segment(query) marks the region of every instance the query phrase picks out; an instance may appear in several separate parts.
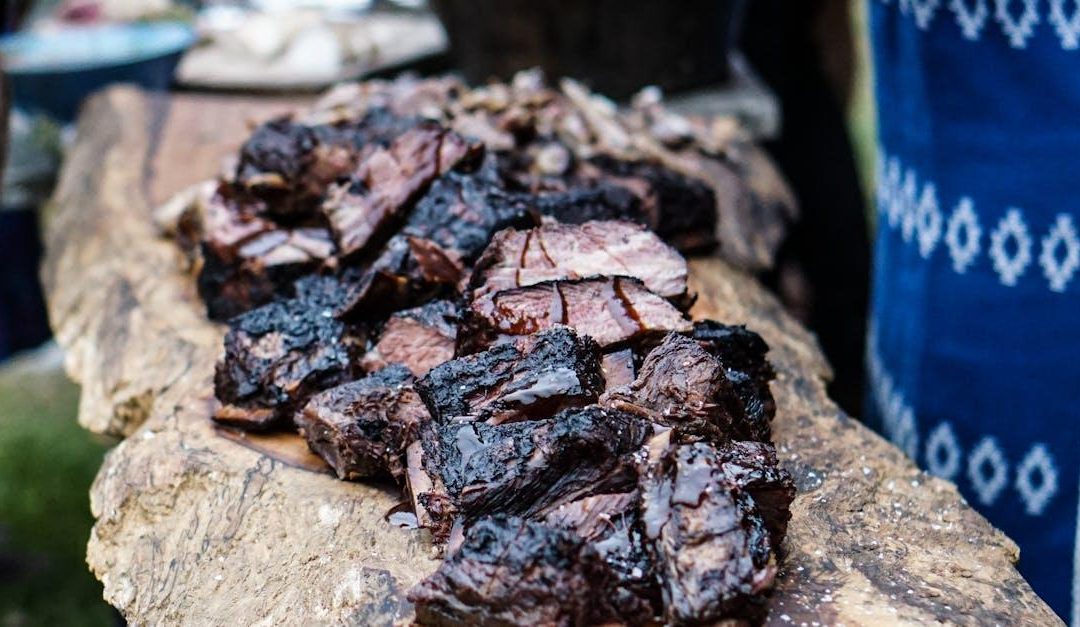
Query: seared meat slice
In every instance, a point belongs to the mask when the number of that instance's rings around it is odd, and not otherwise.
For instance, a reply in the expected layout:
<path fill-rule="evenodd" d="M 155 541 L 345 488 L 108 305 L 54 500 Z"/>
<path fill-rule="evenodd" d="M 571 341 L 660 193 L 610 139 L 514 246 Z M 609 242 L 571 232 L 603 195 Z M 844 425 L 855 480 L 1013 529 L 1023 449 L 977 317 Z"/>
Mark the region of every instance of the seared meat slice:
<path fill-rule="evenodd" d="M 203 260 L 197 279 L 198 292 L 207 305 L 208 315 L 214 320 L 225 320 L 268 302 L 277 296 L 290 296 L 292 281 L 316 268 L 334 253 L 335 247 L 326 229 L 319 227 L 282 228 L 259 215 L 265 211 L 265 203 L 244 195 L 228 185 L 222 185 L 217 192 L 205 205 L 200 246 Z"/>
<path fill-rule="evenodd" d="M 557 324 L 568 325 L 580 333 L 591 337 L 605 350 L 651 335 L 663 335 L 670 331 L 688 332 L 692 327 L 682 313 L 666 300 L 647 290 L 639 280 L 626 277 L 603 277 L 589 279 L 541 282 L 531 286 L 482 295 L 471 302 L 466 310 L 459 339 L 459 353 L 469 353 L 514 336 L 530 334 Z"/>
<path fill-rule="evenodd" d="M 313 451 L 327 461 L 341 479 L 352 480 L 360 478 L 389 475 L 404 484 L 406 446 L 416 438 L 420 425 L 427 417 L 427 411 L 412 386 L 413 376 L 405 366 L 394 364 L 357 381 L 343 384 L 315 395 L 296 416 L 297 425 Z"/>
<path fill-rule="evenodd" d="M 474 297 L 482 294 L 527 286 L 546 281 L 618 275 L 638 278 L 652 292 L 674 301 L 684 301 L 687 295 L 687 267 L 685 259 L 651 232 L 634 223 L 622 221 L 592 221 L 577 225 L 551 223 L 524 231 L 506 230 L 497 234 L 476 264 L 470 282 Z"/>
<path fill-rule="evenodd" d="M 741 416 L 733 387 L 721 362 L 691 339 L 673 332 L 665 338 L 662 343 L 648 354 L 636 379 L 628 386 L 609 390 L 601 400 L 601 404 L 638 414 L 660 424 L 677 428 L 680 433 L 709 439 L 714 442 L 724 442 L 744 431 L 738 423 Z"/>
<path fill-rule="evenodd" d="M 289 424 L 295 411 L 314 393 L 353 379 L 353 358 L 363 342 L 358 332 L 333 318 L 331 309 L 323 303 L 292 299 L 267 304 L 230 320 L 230 329 L 225 338 L 225 354 L 215 368 L 215 394 L 223 406 L 215 412 L 214 419 L 221 423 L 248 429 L 267 429 Z"/>
<path fill-rule="evenodd" d="M 355 170 L 366 146 L 371 150 L 384 144 L 418 123 L 415 119 L 395 116 L 380 108 L 370 112 L 357 122 L 308 126 L 282 116 L 258 126 L 241 149 L 235 175 L 237 183 L 269 203 L 268 211 L 279 218 L 292 219 L 314 213 L 329 184 L 347 176 Z"/>
<path fill-rule="evenodd" d="M 790 474 L 779 466 L 775 448 L 772 444 L 762 442 L 734 441 L 716 449 L 722 473 L 721 479 L 726 485 L 738 488 L 748 493 L 753 498 L 769 532 L 772 546 L 778 548 L 785 537 L 790 514 L 790 505 L 795 495 L 795 486 Z"/>
<path fill-rule="evenodd" d="M 422 455 L 422 467 L 430 484 L 426 493 L 413 484 L 412 493 L 420 507 L 418 519 L 430 522 L 433 535 L 440 540 L 448 537 L 454 516 L 462 516 L 466 524 L 484 515 L 501 514 L 534 516 L 561 502 L 599 492 L 624 490 L 634 485 L 633 473 L 627 464 L 628 456 L 639 448 L 652 431 L 651 425 L 632 415 L 593 406 L 588 408 L 565 410 L 550 418 L 495 425 L 482 422 L 432 421 L 421 432 L 422 450 L 409 450 Z"/>
<path fill-rule="evenodd" d="M 777 569 L 769 534 L 750 493 L 729 485 L 717 450 L 707 443 L 667 446 L 668 433 L 656 437 L 650 444 L 648 457 L 640 471 L 639 486 L 645 537 L 659 576 L 667 625 L 699 625 L 714 624 L 726 619 L 761 620 L 765 611 L 763 594 L 773 586 Z"/>
<path fill-rule="evenodd" d="M 423 123 L 397 137 L 388 148 L 377 148 L 362 161 L 348 183 L 331 189 L 323 208 L 343 256 L 359 255 L 381 245 L 392 230 L 403 222 L 405 213 L 434 180 L 454 167 L 467 156 L 475 157 L 483 145 L 470 145 L 458 135 L 433 123 Z"/>
<path fill-rule="evenodd" d="M 607 604 L 614 614 L 610 617 L 629 625 L 654 624 L 662 613 L 660 593 L 653 564 L 647 550 L 638 509 L 640 495 L 635 491 L 613 494 L 599 494 L 561 505 L 547 513 L 543 520 L 548 525 L 571 531 L 589 543 L 613 574 L 606 589 Z"/>
<path fill-rule="evenodd" d="M 461 279 L 464 269 L 457 259 L 432 241 L 414 237 L 395 235 L 371 265 L 363 269 L 347 268 L 343 275 L 345 292 L 334 314 L 344 319 L 369 321 L 381 319 L 394 311 L 414 306 L 443 291 L 452 290 Z"/>
<path fill-rule="evenodd" d="M 516 625 L 572 626 L 589 624 L 596 608 L 596 591 L 602 589 L 609 575 L 595 552 L 571 533 L 521 519 L 500 516 L 481 519 L 469 529 L 460 550 L 447 558 L 436 572 L 409 591 L 408 598 L 416 607 L 417 622 L 423 625 L 501 627 Z"/>
<path fill-rule="evenodd" d="M 661 237 L 683 251 L 705 250 L 716 246 L 716 228 L 718 217 L 715 193 L 705 182 L 687 177 L 657 163 L 619 160 L 604 154 L 591 159 L 589 163 L 601 172 L 601 180 L 623 186 L 639 198 L 647 218 L 645 223 Z"/>
<path fill-rule="evenodd" d="M 775 372 L 765 356 L 769 348 L 760 335 L 741 326 L 729 326 L 710 320 L 695 322 L 692 336 L 705 349 L 721 361 L 734 388 L 741 410 L 743 430 L 741 438 L 768 442 L 770 434 L 770 423 L 775 414 L 776 406 L 768 383 L 775 378 Z"/>
<path fill-rule="evenodd" d="M 579 335 L 567 327 L 558 326 L 524 339 L 518 345 L 504 344 L 487 351 L 446 362 L 434 368 L 416 385 L 436 421 L 445 422 L 465 417 L 471 420 L 485 420 L 493 424 L 528 419 L 546 418 L 560 410 L 594 404 L 603 390 L 604 382 L 600 372 L 599 349 L 591 339 Z"/>
<path fill-rule="evenodd" d="M 384 325 L 375 346 L 364 357 L 362 363 L 365 370 L 374 371 L 390 363 L 404 364 L 416 377 L 424 376 L 429 370 L 453 358 L 459 312 L 458 306 L 451 301 L 437 300 L 422 306 L 393 314 Z"/>
<path fill-rule="evenodd" d="M 449 172 L 434 182 L 427 193 L 418 202 L 402 230 L 404 234 L 431 240 L 466 264 L 472 263 L 488 244 L 495 233 L 505 228 L 533 226 L 536 222 L 525 201 L 517 196 L 506 193 L 490 172 L 490 167 L 485 161 L 485 166 L 475 173 Z"/>

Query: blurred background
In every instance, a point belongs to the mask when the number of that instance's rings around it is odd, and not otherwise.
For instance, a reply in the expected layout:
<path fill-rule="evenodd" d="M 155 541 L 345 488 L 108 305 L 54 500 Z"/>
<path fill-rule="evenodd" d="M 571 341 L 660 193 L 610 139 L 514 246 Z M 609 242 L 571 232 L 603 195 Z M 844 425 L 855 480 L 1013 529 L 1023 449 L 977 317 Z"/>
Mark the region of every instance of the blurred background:
<path fill-rule="evenodd" d="M 51 341 L 37 273 L 42 253 L 38 222 L 73 134 L 79 106 L 88 94 L 114 82 L 133 82 L 147 89 L 268 95 L 317 93 L 336 82 L 409 71 L 422 75 L 456 71 L 472 82 L 508 77 L 518 70 L 539 65 L 549 77 L 572 76 L 619 101 L 648 85 L 658 85 L 673 108 L 737 116 L 768 150 L 794 188 L 802 216 L 791 228 L 776 268 L 761 277 L 818 336 L 837 373 L 831 392 L 846 411 L 858 414 L 863 393 L 862 364 L 869 263 L 869 190 L 873 190 L 873 119 L 863 3 L 846 0 L 688 0 L 676 3 L 653 0 L 269 0 L 242 2 L 181 2 L 169 0 L 2 1 L 3 80 L 0 97 L 2 187 L 0 193 L 0 625 L 109 625 L 123 622 L 101 599 L 101 587 L 86 568 L 84 556 L 91 525 L 87 490 L 111 442 L 95 438 L 75 423 L 78 388 L 64 377 L 60 350 Z"/>

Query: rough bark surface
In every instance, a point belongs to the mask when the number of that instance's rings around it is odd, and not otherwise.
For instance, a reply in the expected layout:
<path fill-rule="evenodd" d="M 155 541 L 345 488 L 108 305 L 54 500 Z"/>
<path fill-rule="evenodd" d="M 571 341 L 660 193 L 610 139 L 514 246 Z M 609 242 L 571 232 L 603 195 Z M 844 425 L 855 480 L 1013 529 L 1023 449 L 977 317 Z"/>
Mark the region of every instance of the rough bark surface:
<path fill-rule="evenodd" d="M 68 373 L 83 385 L 79 421 L 92 431 L 126 436 L 108 456 L 90 493 L 96 523 L 88 547 L 88 564 L 104 584 L 104 596 L 134 624 L 386 624 L 407 621 L 412 614 L 403 592 L 436 568 L 438 562 L 422 532 L 393 528 L 383 518 L 400 497 L 389 487 L 337 481 L 296 437 L 224 437 L 210 423 L 213 364 L 221 349 L 222 329 L 209 322 L 174 245 L 156 235 L 149 208 L 168 194 L 216 172 L 219 157 L 233 150 L 245 133 L 245 117 L 265 117 L 289 103 L 255 105 L 251 100 L 183 96 L 157 102 L 132 89 L 116 88 L 89 101 L 47 220 L 47 258 L 43 272 L 53 326 L 66 352 Z M 798 483 L 782 566 L 767 622 L 774 624 L 921 624 L 938 621 L 972 624 L 1054 624 L 1060 622 L 1016 572 L 1017 547 L 963 502 L 952 484 L 922 475 L 902 453 L 835 408 L 823 389 L 829 370 L 814 341 L 757 282 L 720 261 L 710 259 L 691 262 L 691 288 L 701 294 L 693 314 L 751 326 L 768 340 L 778 379 L 771 385 L 779 407 L 773 433 L 783 462 Z"/>

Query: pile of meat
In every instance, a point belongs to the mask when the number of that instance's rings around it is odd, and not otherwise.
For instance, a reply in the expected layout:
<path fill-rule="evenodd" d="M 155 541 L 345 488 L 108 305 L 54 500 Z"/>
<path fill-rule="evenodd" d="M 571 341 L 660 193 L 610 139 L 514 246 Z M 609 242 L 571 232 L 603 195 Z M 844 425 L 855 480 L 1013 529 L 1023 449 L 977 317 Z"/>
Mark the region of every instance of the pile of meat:
<path fill-rule="evenodd" d="M 469 91 L 447 81 L 391 83 L 327 101 L 306 118 L 272 120 L 253 131 L 234 169 L 197 208 L 182 216 L 176 234 L 191 252 L 211 318 L 228 321 L 225 351 L 215 374 L 218 423 L 248 430 L 296 429 L 343 480 L 389 478 L 401 485 L 419 524 L 446 550 L 444 564 L 408 594 L 420 623 L 442 625 L 712 624 L 726 619 L 760 621 L 773 579 L 795 489 L 769 441 L 773 413 L 767 345 L 744 327 L 688 319 L 687 263 L 680 253 L 714 248 L 717 214 L 714 188 L 651 157 L 626 158 L 635 142 L 696 142 L 694 134 L 654 107 L 649 118 L 658 128 L 643 138 L 572 104 L 576 93 L 557 93 L 525 77 L 512 85 Z M 625 133 L 626 151 L 605 150 L 620 131 Z"/>

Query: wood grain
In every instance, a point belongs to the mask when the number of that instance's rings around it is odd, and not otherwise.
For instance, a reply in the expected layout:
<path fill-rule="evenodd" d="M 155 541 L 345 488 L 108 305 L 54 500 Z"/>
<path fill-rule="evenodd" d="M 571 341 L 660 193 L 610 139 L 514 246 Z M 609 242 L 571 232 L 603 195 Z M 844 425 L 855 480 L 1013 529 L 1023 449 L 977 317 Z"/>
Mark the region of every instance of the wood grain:
<path fill-rule="evenodd" d="M 248 105 L 186 96 L 164 106 L 131 89 L 116 88 L 89 101 L 49 214 L 44 277 L 54 331 L 67 353 L 67 372 L 83 385 L 79 420 L 91 430 L 127 436 L 108 456 L 91 490 L 91 507 L 97 520 L 88 547 L 89 566 L 104 584 L 104 596 L 134 624 L 392 624 L 412 615 L 402 593 L 439 564 L 423 532 L 392 528 L 383 518 L 400 496 L 386 487 L 337 481 L 299 452 L 295 458 L 220 436 L 209 420 L 213 363 L 221 350 L 222 328 L 208 322 L 174 246 L 156 235 L 149 216 L 152 201 L 215 170 L 208 164 L 235 147 Z M 813 338 L 752 278 L 713 258 L 692 262 L 692 282 L 700 297 L 693 314 L 748 325 L 767 339 L 779 377 L 772 387 L 779 407 L 774 429 L 782 462 L 796 477 L 798 488 L 777 590 L 770 605 L 769 624 L 1057 624 L 1061 623 L 1016 572 L 1017 547 L 963 502 L 952 484 L 921 474 L 902 453 L 837 409 L 823 391 L 829 370 Z M 188 132 L 193 125 L 218 131 Z"/>

